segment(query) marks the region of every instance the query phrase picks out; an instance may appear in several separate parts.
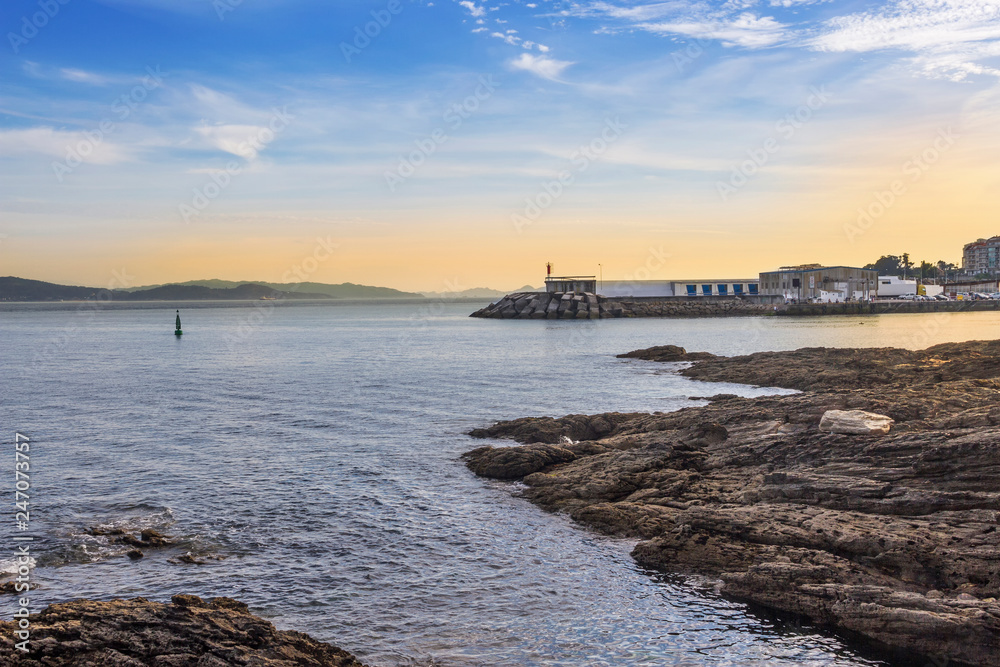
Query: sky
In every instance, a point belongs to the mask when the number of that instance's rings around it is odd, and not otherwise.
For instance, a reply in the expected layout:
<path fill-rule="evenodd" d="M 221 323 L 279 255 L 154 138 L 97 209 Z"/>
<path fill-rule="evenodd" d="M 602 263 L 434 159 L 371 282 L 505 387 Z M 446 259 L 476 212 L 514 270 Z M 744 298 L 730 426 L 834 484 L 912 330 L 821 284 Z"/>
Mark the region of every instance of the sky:
<path fill-rule="evenodd" d="M 748 277 L 789 264 L 863 265 L 887 253 L 960 263 L 962 244 L 1000 233 L 1000 1 L 896 0 L 869 2 L 809 0 L 739 0 L 716 2 L 453 0 L 7 0 L 0 16 L 0 273 L 67 284 L 129 286 L 207 278 L 285 282 L 351 282 L 427 292 L 540 285 L 549 261 L 558 275 L 602 274 L 605 279 Z"/>

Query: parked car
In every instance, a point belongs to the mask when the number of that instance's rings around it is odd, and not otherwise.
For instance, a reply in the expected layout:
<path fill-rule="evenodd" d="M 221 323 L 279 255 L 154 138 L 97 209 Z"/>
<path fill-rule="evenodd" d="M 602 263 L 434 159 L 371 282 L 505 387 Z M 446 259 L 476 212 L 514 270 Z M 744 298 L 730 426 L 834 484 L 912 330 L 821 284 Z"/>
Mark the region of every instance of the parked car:
<path fill-rule="evenodd" d="M 897 298 L 901 300 L 916 300 L 918 295 L 914 294 L 904 294 L 897 297 Z"/>
<path fill-rule="evenodd" d="M 942 294 L 938 294 L 933 297 L 934 300 L 941 301 L 948 301 L 949 299 L 948 295 Z"/>
<path fill-rule="evenodd" d="M 998 293 L 992 293 L 988 295 L 989 298 L 993 300 L 1000 300 L 1000 292 L 996 292 Z"/>

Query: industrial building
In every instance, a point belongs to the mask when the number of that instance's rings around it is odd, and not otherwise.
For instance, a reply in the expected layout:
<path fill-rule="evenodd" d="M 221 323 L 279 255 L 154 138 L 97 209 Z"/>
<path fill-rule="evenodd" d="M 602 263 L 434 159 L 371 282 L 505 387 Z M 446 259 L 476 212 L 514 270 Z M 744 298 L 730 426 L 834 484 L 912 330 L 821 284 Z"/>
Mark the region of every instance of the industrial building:
<path fill-rule="evenodd" d="M 856 267 L 840 266 L 826 267 L 816 264 L 781 267 L 778 271 L 762 272 L 759 281 L 761 294 L 783 296 L 786 300 L 826 302 L 840 302 L 872 299 L 877 293 L 879 276 L 877 271 Z"/>
<path fill-rule="evenodd" d="M 963 272 L 973 276 L 983 274 L 995 275 L 1000 273 L 1000 236 L 995 236 L 988 239 L 980 239 L 963 247 Z"/>
<path fill-rule="evenodd" d="M 953 297 L 963 293 L 979 293 L 990 294 L 1000 292 L 1000 281 L 995 279 L 991 280 L 967 281 L 954 282 L 950 282 L 942 286 L 945 293 Z"/>

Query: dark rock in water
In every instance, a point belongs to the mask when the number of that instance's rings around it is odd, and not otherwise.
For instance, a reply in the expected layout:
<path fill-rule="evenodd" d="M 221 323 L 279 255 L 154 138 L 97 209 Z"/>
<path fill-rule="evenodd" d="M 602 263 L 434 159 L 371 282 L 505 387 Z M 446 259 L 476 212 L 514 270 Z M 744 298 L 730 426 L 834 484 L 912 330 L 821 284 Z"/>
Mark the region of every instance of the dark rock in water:
<path fill-rule="evenodd" d="M 169 536 L 164 535 L 158 531 L 151 529 L 147 529 L 140 532 L 138 537 L 126 532 L 118 538 L 117 542 L 139 548 L 159 548 L 169 546 L 172 544 Z"/>
<path fill-rule="evenodd" d="M 537 444 L 514 448 L 499 448 L 485 447 L 474 450 L 464 455 L 468 465 L 476 474 L 497 479 L 516 479 L 541 470 L 551 465 L 575 460 L 575 456 L 570 450 L 553 445 Z"/>
<path fill-rule="evenodd" d="M 24 653 L 14 648 L 16 622 L 0 622 L 0 666 L 51 667 L 127 667 L 184 665 L 213 666 L 233 665 L 263 667 L 364 667 L 353 655 L 332 645 L 317 641 L 298 631 L 277 631 L 270 622 L 250 614 L 245 604 L 228 598 L 202 599 L 192 595 L 177 595 L 169 605 L 141 598 L 97 602 L 84 600 L 52 605 L 39 613 L 30 616 L 30 652 Z"/>
<path fill-rule="evenodd" d="M 673 345 L 664 345 L 634 351 L 622 354 L 616 355 L 619 358 L 635 358 L 661 362 L 692 361 L 717 358 L 716 355 L 704 352 L 688 353 L 685 348 Z"/>
<path fill-rule="evenodd" d="M 138 549 L 134 549 L 127 552 L 126 556 L 132 560 L 139 560 L 143 558 L 145 553 Z"/>
<path fill-rule="evenodd" d="M 612 413 L 603 415 L 590 416 L 586 415 L 571 415 L 557 419 L 548 417 L 534 418 L 525 418 L 499 423 L 487 428 L 475 429 L 469 433 L 473 438 L 507 438 L 526 443 L 564 444 L 568 441 L 580 441 L 593 440 L 612 434 L 615 430 L 620 419 L 626 419 L 628 415 Z"/>
<path fill-rule="evenodd" d="M 524 472 L 522 496 L 548 510 L 566 512 L 576 521 L 605 534 L 641 538 L 632 555 L 643 566 L 720 578 L 723 593 L 862 634 L 889 645 L 915 650 L 940 663 L 1000 666 L 1000 346 L 998 341 L 940 345 L 922 351 L 809 349 L 732 358 L 708 357 L 679 372 L 699 379 L 796 388 L 806 393 L 749 399 L 728 395 L 711 396 L 712 404 L 665 414 L 619 414 L 517 419 L 472 432 L 478 437 L 505 437 L 533 445 L 477 449 L 465 456 L 471 471 L 483 476 L 511 479 Z M 838 433 L 819 427 L 830 411 L 867 412 L 886 417 L 884 428 Z M 677 349 L 649 355 L 677 359 Z"/>
<path fill-rule="evenodd" d="M 226 556 L 223 555 L 211 554 L 196 556 L 190 552 L 181 555 L 167 560 L 170 564 L 186 564 L 203 565 L 212 560 L 217 561 L 225 560 Z"/>
<path fill-rule="evenodd" d="M 148 529 L 141 531 L 140 538 L 143 544 L 152 547 L 161 547 L 170 545 L 169 537 L 153 529 Z"/>

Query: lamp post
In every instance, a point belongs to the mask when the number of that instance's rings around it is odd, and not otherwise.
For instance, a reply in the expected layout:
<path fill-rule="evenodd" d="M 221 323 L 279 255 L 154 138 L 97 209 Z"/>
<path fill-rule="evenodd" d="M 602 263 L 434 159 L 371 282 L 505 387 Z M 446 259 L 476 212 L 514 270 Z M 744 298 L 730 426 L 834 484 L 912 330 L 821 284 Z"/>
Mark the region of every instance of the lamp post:
<path fill-rule="evenodd" d="M 599 292 L 603 292 L 603 273 L 602 264 L 599 263 Z"/>

